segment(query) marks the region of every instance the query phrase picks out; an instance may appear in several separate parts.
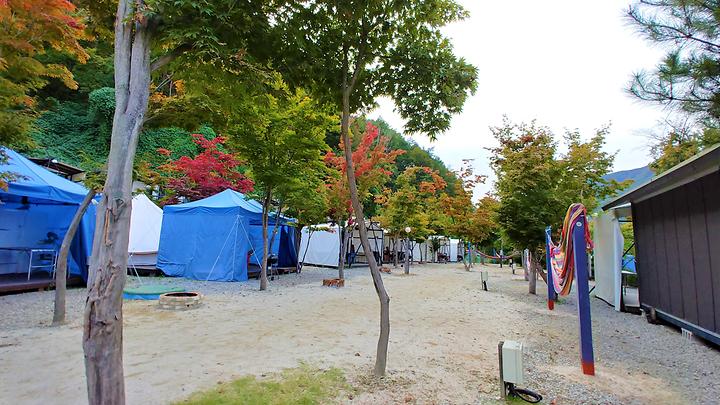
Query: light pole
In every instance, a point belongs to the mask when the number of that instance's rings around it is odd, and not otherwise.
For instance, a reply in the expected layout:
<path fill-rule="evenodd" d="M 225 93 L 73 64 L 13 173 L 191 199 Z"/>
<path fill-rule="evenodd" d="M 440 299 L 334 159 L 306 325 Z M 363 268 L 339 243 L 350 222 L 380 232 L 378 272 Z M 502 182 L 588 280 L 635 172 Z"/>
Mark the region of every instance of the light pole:
<path fill-rule="evenodd" d="M 405 242 L 405 274 L 409 274 L 410 270 L 410 258 L 409 237 L 409 233 L 411 232 L 411 228 L 409 226 L 405 228 L 406 235 Z"/>

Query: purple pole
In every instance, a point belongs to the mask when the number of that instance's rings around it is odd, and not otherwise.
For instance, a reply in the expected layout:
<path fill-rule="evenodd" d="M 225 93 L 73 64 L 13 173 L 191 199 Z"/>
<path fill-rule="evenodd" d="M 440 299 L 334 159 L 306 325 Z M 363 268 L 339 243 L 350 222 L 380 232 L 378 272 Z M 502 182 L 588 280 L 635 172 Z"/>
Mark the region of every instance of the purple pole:
<path fill-rule="evenodd" d="M 594 375 L 594 358 L 592 340 L 592 335 L 591 316 L 589 295 L 587 258 L 585 234 L 585 215 L 583 214 L 578 217 L 573 228 L 573 248 L 574 264 L 577 288 L 578 306 L 580 333 L 580 346 L 581 364 L 583 373 L 587 375 Z"/>
<path fill-rule="evenodd" d="M 546 254 L 547 276 L 547 285 L 548 289 L 547 298 L 547 305 L 549 310 L 554 310 L 554 303 L 557 297 L 554 287 L 553 274 L 551 258 L 550 254 L 551 231 L 551 227 L 549 225 L 546 229 Z"/>

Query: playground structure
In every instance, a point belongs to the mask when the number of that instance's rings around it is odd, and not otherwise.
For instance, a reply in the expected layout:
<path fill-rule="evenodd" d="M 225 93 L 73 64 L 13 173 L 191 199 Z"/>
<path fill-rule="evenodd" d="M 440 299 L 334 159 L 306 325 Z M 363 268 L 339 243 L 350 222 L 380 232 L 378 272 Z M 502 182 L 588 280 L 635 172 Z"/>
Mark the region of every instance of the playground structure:
<path fill-rule="evenodd" d="M 586 209 L 582 204 L 576 203 L 569 206 L 563 225 L 560 244 L 556 246 L 551 239 L 551 227 L 546 227 L 546 247 L 548 298 L 548 309 L 553 310 L 555 301 L 558 295 L 566 296 L 570 293 L 573 280 L 575 279 L 577 286 L 578 310 L 580 330 L 580 349 L 581 365 L 584 375 L 594 375 L 594 363 L 588 278 L 589 280 L 587 249 L 592 249 L 592 242 L 586 217 Z"/>

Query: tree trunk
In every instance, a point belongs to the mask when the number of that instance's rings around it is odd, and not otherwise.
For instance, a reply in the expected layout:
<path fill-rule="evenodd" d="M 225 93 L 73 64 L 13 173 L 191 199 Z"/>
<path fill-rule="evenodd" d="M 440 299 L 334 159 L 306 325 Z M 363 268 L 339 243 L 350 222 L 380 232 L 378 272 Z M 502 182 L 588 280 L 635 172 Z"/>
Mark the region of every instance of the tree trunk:
<path fill-rule="evenodd" d="M 266 290 L 268 285 L 267 269 L 268 253 L 268 217 L 271 198 L 271 190 L 266 191 L 263 203 L 262 222 L 263 253 L 262 258 L 260 280 L 260 291 Z"/>
<path fill-rule="evenodd" d="M 470 253 L 469 251 L 470 259 L 470 268 L 474 267 L 475 259 L 475 247 L 471 242 L 470 247 Z"/>
<path fill-rule="evenodd" d="M 537 278 L 535 261 L 532 253 L 530 253 L 530 259 L 529 286 L 529 293 L 532 294 L 536 294 L 536 284 Z"/>
<path fill-rule="evenodd" d="M 398 249 L 397 245 L 398 241 L 398 240 L 395 236 L 393 239 L 392 237 L 393 243 L 393 262 L 394 268 L 397 268 L 399 264 Z"/>
<path fill-rule="evenodd" d="M 338 276 L 340 279 L 344 279 L 344 270 L 347 253 L 347 232 L 346 227 L 339 225 L 338 227 L 339 231 L 340 255 L 338 263 Z M 340 224 L 340 222 L 337 223 Z"/>
<path fill-rule="evenodd" d="M 278 206 L 278 208 L 276 212 L 275 221 L 272 236 L 270 237 L 269 246 L 271 250 L 278 232 L 280 224 L 281 212 L 283 208 L 283 202 L 281 201 Z M 269 212 L 268 210 L 268 214 L 269 216 Z M 268 209 L 269 211 L 269 206 Z M 279 261 L 279 256 L 278 259 Z"/>
<path fill-rule="evenodd" d="M 116 105 L 114 114 L 110 150 L 107 165 L 107 177 L 98 208 L 84 317 L 83 342 L 89 405 L 116 405 L 125 403 L 122 351 L 122 292 L 126 275 L 131 207 L 131 188 L 133 163 L 139 136 L 147 109 L 150 89 L 150 50 L 151 36 L 155 22 L 152 18 L 138 19 L 132 18 L 140 0 L 119 0 L 115 24 L 114 47 L 114 76 Z"/>
<path fill-rule="evenodd" d="M 55 293 L 54 312 L 52 325 L 57 326 L 65 323 L 66 313 L 66 293 L 67 271 L 67 263 L 70 247 L 80 223 L 85 213 L 93 198 L 96 194 L 95 190 L 90 189 L 79 206 L 63 239 L 56 264 L 55 279 Z"/>
<path fill-rule="evenodd" d="M 308 227 L 308 235 L 307 244 L 305 248 L 305 251 L 303 252 L 302 259 L 298 261 L 297 270 L 299 274 L 302 270 L 306 256 L 307 252 L 308 252 L 311 240 L 312 235 L 314 232 L 311 225 L 311 227 Z"/>
<path fill-rule="evenodd" d="M 405 241 L 405 251 L 404 270 L 405 274 L 410 274 L 410 243 L 408 238 L 406 238 Z"/>
<path fill-rule="evenodd" d="M 367 233 L 363 208 L 359 198 L 352 157 L 352 145 L 349 134 L 350 106 L 350 94 L 352 90 L 352 84 L 349 88 L 346 80 L 344 80 L 342 110 L 341 135 L 345 146 L 344 151 L 347 168 L 346 170 L 353 208 L 359 229 L 361 243 L 365 252 L 372 252 Z M 376 360 L 374 370 L 375 376 L 381 376 L 385 374 L 390 327 L 389 307 L 390 299 L 384 286 L 383 280 L 376 261 L 374 255 L 370 254 L 367 258 L 374 284 L 380 304 L 380 332 L 377 347 Z"/>

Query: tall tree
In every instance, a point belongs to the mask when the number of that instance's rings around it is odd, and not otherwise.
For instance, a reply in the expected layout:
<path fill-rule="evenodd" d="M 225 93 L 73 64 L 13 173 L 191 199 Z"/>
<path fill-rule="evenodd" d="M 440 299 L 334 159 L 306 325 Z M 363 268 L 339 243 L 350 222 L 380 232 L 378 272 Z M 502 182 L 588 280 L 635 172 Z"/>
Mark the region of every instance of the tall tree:
<path fill-rule="evenodd" d="M 324 140 L 326 132 L 336 124 L 335 117 L 327 113 L 325 108 L 314 101 L 301 88 L 291 92 L 280 79 L 276 78 L 270 83 L 271 91 L 250 97 L 246 100 L 253 105 L 254 117 L 242 116 L 242 122 L 256 121 L 257 125 L 230 125 L 230 131 L 233 135 L 232 144 L 245 158 L 254 179 L 262 195 L 262 205 L 263 249 L 260 282 L 260 290 L 266 290 L 268 285 L 267 266 L 269 247 L 274 239 L 281 220 L 280 215 L 284 206 L 293 199 L 297 201 L 296 195 L 306 195 L 308 191 L 315 191 L 323 182 L 325 171 L 323 154 L 328 148 Z M 274 218 L 274 231 L 272 237 L 268 239 L 269 216 L 275 201 L 278 201 Z"/>
<path fill-rule="evenodd" d="M 588 142 L 583 142 L 577 132 L 566 133 L 568 151 L 564 154 L 558 154 L 553 134 L 547 127 L 538 126 L 535 122 L 515 124 L 506 119 L 502 126 L 491 129 L 500 146 L 491 149 L 492 154 L 491 163 L 497 177 L 495 188 L 500 201 L 497 218 L 503 232 L 516 248 L 528 248 L 534 253 L 544 254 L 544 228 L 549 225 L 558 233 L 568 206 L 575 202 L 584 203 L 591 212 L 597 205 L 598 200 L 617 191 L 622 185 L 613 180 L 609 182 L 602 177 L 610 171 L 615 156 L 601 151 L 607 129 L 600 129 Z"/>
<path fill-rule="evenodd" d="M 476 215 L 476 209 L 473 200 L 474 191 L 477 186 L 485 181 L 486 177 L 482 175 L 475 174 L 472 164 L 472 160 L 464 159 L 461 168 L 455 172 L 455 178 L 451 185 L 449 193 L 443 196 L 441 204 L 445 219 L 444 229 L 446 233 L 453 236 L 461 239 L 465 244 L 470 243 L 482 242 L 484 238 L 478 238 L 478 236 L 483 234 L 485 230 L 475 228 L 475 222 L 479 219 Z M 471 262 L 466 262 L 463 258 L 463 263 L 467 271 L 470 270 Z"/>
<path fill-rule="evenodd" d="M 352 151 L 352 161 L 360 200 L 363 204 L 372 198 L 372 192 L 385 186 L 392 173 L 392 166 L 398 157 L 405 152 L 401 150 L 390 150 L 388 146 L 389 138 L 380 135 L 377 127 L 368 122 Z M 328 216 L 339 225 L 340 254 L 338 266 L 339 278 L 344 279 L 344 269 L 346 253 L 349 241 L 355 227 L 357 218 L 354 214 L 347 176 L 347 162 L 345 155 L 346 145 L 353 145 L 342 140 L 338 146 L 343 155 L 338 155 L 332 151 L 328 152 L 325 157 L 326 164 L 332 169 L 327 181 L 328 209 Z"/>
<path fill-rule="evenodd" d="M 261 0 L 244 2 L 226 0 L 211 2 L 200 2 L 192 0 L 159 0 L 148 2 L 141 0 L 119 0 L 113 14 L 114 2 L 78 0 L 78 4 L 87 9 L 94 23 L 106 29 L 108 24 L 114 23 L 114 64 L 115 106 L 107 168 L 107 177 L 98 209 L 88 285 L 88 296 L 85 307 L 83 340 L 89 404 L 121 404 L 125 402 L 122 358 L 122 293 L 127 265 L 133 165 L 139 135 L 146 117 L 150 93 L 152 72 L 164 68 L 173 62 L 209 63 L 216 61 L 216 67 L 220 70 L 224 67 L 220 61 L 239 63 L 254 54 L 265 42 L 263 33 L 268 27 L 267 2 Z"/>
<path fill-rule="evenodd" d="M 720 142 L 720 129 L 716 128 L 708 127 L 703 129 L 697 128 L 674 128 L 668 133 L 655 139 L 655 143 L 651 147 L 651 154 L 654 158 L 653 162 L 649 165 L 656 174 L 660 174 L 666 171 L 685 160 L 690 158 L 707 148 Z"/>
<path fill-rule="evenodd" d="M 381 0 L 346 1 L 320 0 L 311 2 L 292 2 L 284 6 L 276 17 L 275 26 L 282 57 L 277 64 L 292 83 L 306 83 L 318 97 L 329 100 L 341 108 L 341 139 L 350 146 L 350 119 L 352 114 L 373 104 L 376 97 L 384 95 L 392 98 L 400 115 L 407 120 L 406 129 L 410 132 L 425 132 L 432 138 L 449 128 L 451 115 L 460 112 L 467 97 L 476 87 L 476 68 L 455 56 L 450 42 L 442 35 L 440 28 L 446 24 L 464 18 L 468 13 L 453 0 L 407 1 Z M 377 262 L 372 255 L 368 255 L 369 266 L 380 303 L 380 329 L 374 373 L 379 377 L 385 373 L 389 332 L 389 296 L 384 286 Z M 363 207 L 358 191 L 351 149 L 346 147 L 347 175 L 353 209 L 355 214 L 364 251 L 372 251 L 368 238 Z"/>
<path fill-rule="evenodd" d="M 627 18 L 646 38 L 655 43 L 666 46 L 670 49 L 662 61 L 653 71 L 642 71 L 635 74 L 629 88 L 630 93 L 641 99 L 673 107 L 708 119 L 717 125 L 720 119 L 720 31 L 717 27 L 720 23 L 720 5 L 717 1 L 699 0 L 641 0 L 633 3 L 628 9 Z"/>
<path fill-rule="evenodd" d="M 28 132 L 34 115 L 37 111 L 36 93 L 45 86 L 51 78 L 59 79 L 64 85 L 72 89 L 77 89 L 77 84 L 67 67 L 61 64 L 44 62 L 41 56 L 51 49 L 84 63 L 89 56 L 80 44 L 80 40 L 87 38 L 83 19 L 73 3 L 67 0 L 0 0 L 0 144 L 26 143 L 28 139 Z"/>
<path fill-rule="evenodd" d="M 378 197 L 382 205 L 381 214 L 377 219 L 388 232 L 391 237 L 397 239 L 406 239 L 406 243 L 410 240 L 426 240 L 433 232 L 430 226 L 433 214 L 438 212 L 440 195 L 446 186 L 445 180 L 435 171 L 429 168 L 412 166 L 407 168 L 396 178 L 396 191 L 387 190 Z M 409 226 L 410 232 L 405 231 Z M 406 274 L 410 269 L 406 267 Z"/>

